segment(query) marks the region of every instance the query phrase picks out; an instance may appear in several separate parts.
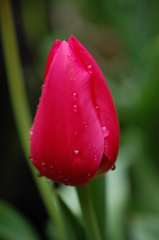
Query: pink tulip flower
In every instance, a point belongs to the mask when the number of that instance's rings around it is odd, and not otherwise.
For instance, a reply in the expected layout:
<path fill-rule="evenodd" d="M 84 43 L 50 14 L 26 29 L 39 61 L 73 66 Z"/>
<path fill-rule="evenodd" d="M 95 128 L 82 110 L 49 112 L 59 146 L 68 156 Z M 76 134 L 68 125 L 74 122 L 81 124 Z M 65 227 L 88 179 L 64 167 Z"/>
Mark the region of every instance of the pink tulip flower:
<path fill-rule="evenodd" d="M 117 115 L 110 91 L 103 75 L 96 62 L 90 54 L 77 39 L 71 36 L 68 42 L 64 41 L 56 40 L 48 56 L 45 72 L 44 81 L 42 88 L 42 93 L 32 128 L 30 132 L 31 134 L 30 159 L 41 174 L 58 183 L 74 186 L 79 186 L 88 183 L 94 177 L 103 174 L 110 169 L 114 169 L 119 147 L 120 130 Z"/>

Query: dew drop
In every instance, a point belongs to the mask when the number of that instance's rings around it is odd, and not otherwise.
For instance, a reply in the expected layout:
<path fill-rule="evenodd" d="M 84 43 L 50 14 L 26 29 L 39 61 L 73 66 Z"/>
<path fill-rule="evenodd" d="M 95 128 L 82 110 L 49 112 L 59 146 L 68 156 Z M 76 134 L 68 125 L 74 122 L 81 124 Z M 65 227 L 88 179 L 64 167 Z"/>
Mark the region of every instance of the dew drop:
<path fill-rule="evenodd" d="M 42 167 L 42 170 L 45 171 L 46 171 L 46 166 L 44 162 L 41 163 Z"/>
<path fill-rule="evenodd" d="M 37 164 L 37 160 L 33 159 L 33 164 L 36 165 Z"/>
<path fill-rule="evenodd" d="M 53 175 L 55 173 L 55 169 L 54 171 L 53 166 L 50 166 L 50 170 Z"/>
<path fill-rule="evenodd" d="M 78 164 L 81 169 L 82 166 L 82 162 L 80 161 L 79 160 Z"/>
<path fill-rule="evenodd" d="M 81 160 L 81 156 L 82 158 L 81 153 L 79 150 L 74 150 L 73 154 L 73 158 L 75 162 L 80 162 Z"/>
<path fill-rule="evenodd" d="M 114 164 L 111 166 L 111 169 L 113 172 L 116 168 L 115 164 Z"/>
<path fill-rule="evenodd" d="M 73 112 L 76 112 L 74 113 L 78 112 L 78 107 L 79 106 L 75 105 L 73 107 Z"/>
<path fill-rule="evenodd" d="M 74 150 L 74 152 L 76 155 L 79 154 L 79 150 Z"/>
<path fill-rule="evenodd" d="M 62 181 L 63 181 L 64 178 L 62 174 L 59 174 L 58 177 L 59 180 Z"/>
<path fill-rule="evenodd" d="M 54 166 L 58 165 L 57 164 L 56 159 L 54 162 Z"/>
<path fill-rule="evenodd" d="M 74 101 L 78 100 L 78 96 L 76 92 L 75 91 L 72 95 L 72 97 Z"/>
<path fill-rule="evenodd" d="M 73 80 L 73 78 L 70 78 L 71 83 Z"/>
<path fill-rule="evenodd" d="M 104 126 L 103 125 L 102 130 L 104 137 L 107 137 L 109 134 L 109 130 Z"/>
<path fill-rule="evenodd" d="M 94 155 L 94 161 L 98 160 L 97 159 L 97 155 Z"/>
<path fill-rule="evenodd" d="M 63 181 L 64 178 L 61 171 L 58 172 L 58 177 L 60 181 Z"/>
<path fill-rule="evenodd" d="M 91 175 L 90 172 L 87 176 L 88 181 L 92 180 L 91 179 Z"/>
<path fill-rule="evenodd" d="M 88 65 L 87 67 L 87 71 L 91 74 L 93 73 L 93 69 L 92 65 Z"/>
<path fill-rule="evenodd" d="M 72 130 L 71 135 L 74 135 L 76 137 L 77 136 L 77 132 L 75 131 L 74 133 Z"/>
<path fill-rule="evenodd" d="M 33 162 L 34 160 L 35 159 L 31 156 L 29 156 L 30 161 Z"/>
<path fill-rule="evenodd" d="M 89 143 L 89 149 L 93 148 L 92 147 L 91 143 L 90 145 Z"/>
<path fill-rule="evenodd" d="M 84 127 L 87 128 L 88 127 L 87 122 L 84 122 Z"/>
<path fill-rule="evenodd" d="M 98 106 L 95 107 L 97 115 L 101 114 L 100 113 L 100 110 Z"/>
<path fill-rule="evenodd" d="M 44 90 L 45 85 L 44 84 L 41 86 L 41 90 Z"/>
<path fill-rule="evenodd" d="M 72 54 L 68 53 L 70 54 L 67 54 L 68 59 L 72 59 Z"/>
<path fill-rule="evenodd" d="M 71 185 L 70 181 L 66 178 L 64 184 L 67 186 Z"/>
<path fill-rule="evenodd" d="M 33 128 L 30 128 L 29 132 L 31 136 L 33 133 Z"/>

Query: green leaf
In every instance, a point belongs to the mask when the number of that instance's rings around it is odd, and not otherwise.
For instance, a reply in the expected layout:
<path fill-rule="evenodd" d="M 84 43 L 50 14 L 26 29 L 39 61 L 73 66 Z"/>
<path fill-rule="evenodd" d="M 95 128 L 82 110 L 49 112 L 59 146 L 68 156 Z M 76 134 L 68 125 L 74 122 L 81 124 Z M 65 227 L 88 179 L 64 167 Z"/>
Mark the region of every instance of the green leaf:
<path fill-rule="evenodd" d="M 28 221 L 16 210 L 4 201 L 0 200 L 0 239 L 3 240 L 39 240 L 40 238 L 37 233 Z"/>
<path fill-rule="evenodd" d="M 65 229 L 67 240 L 85 240 L 86 238 L 84 232 L 83 223 L 81 219 L 81 212 L 80 208 L 74 187 L 69 187 L 61 186 L 59 190 L 59 197 L 61 210 L 63 222 Z M 58 239 L 57 234 L 55 229 L 53 229 L 49 221 L 46 227 L 46 233 L 49 239 L 50 240 Z"/>
<path fill-rule="evenodd" d="M 102 237 L 104 240 L 106 237 L 107 232 L 106 225 L 107 227 L 106 220 L 106 206 L 105 201 L 106 203 L 105 194 L 106 188 L 105 179 L 105 175 L 102 176 L 97 178 L 95 178 L 89 183 L 90 193 L 91 191 L 91 196 L 95 212 L 98 224 L 99 229 Z"/>
<path fill-rule="evenodd" d="M 69 236 L 68 240 L 70 239 L 72 240 L 85 239 L 83 224 L 82 219 L 82 214 L 81 209 L 76 191 L 74 187 L 69 187 L 61 186 L 59 190 L 60 201 L 60 205 L 62 209 L 63 218 L 66 231 L 68 236 Z"/>
<path fill-rule="evenodd" d="M 155 214 L 151 214 L 147 213 L 145 214 L 139 215 L 137 214 L 132 218 L 129 226 L 129 233 L 130 239 L 141 240 L 158 240 L 159 236 L 159 215 Z"/>
<path fill-rule="evenodd" d="M 74 187 L 70 187 L 60 186 L 60 188 L 58 192 L 60 197 L 70 210 L 73 214 L 79 217 L 83 216 L 82 215 L 82 213 L 78 197 L 76 191 Z"/>
<path fill-rule="evenodd" d="M 81 219 L 72 213 L 62 199 L 60 199 L 60 204 L 62 211 L 63 219 L 66 230 L 67 236 L 68 236 L 68 240 L 82 240 L 80 239 L 86 240 L 83 223 Z"/>
<path fill-rule="evenodd" d="M 116 164 L 116 170 L 114 171 L 109 171 L 106 175 L 106 190 L 107 188 L 106 203 L 107 206 L 106 210 L 106 214 L 108 223 L 108 231 L 109 239 L 117 240 L 122 239 L 124 239 L 124 222 L 126 210 L 130 194 L 130 184 L 128 176 L 128 167 L 131 162 L 126 161 L 126 156 L 123 155 L 126 150 L 123 151 L 120 151 Z M 125 161 L 122 160 L 124 157 Z"/>

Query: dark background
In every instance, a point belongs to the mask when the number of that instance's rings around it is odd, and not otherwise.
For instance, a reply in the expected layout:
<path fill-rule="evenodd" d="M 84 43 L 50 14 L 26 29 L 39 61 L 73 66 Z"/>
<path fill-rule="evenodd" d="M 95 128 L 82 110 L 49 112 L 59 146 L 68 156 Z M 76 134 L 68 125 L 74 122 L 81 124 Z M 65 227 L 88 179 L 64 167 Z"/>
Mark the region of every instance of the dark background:
<path fill-rule="evenodd" d="M 106 78 L 112 93 L 117 110 L 121 129 L 121 147 L 118 161 L 119 167 L 124 168 L 124 173 L 126 177 L 128 191 L 127 192 L 126 203 L 122 220 L 128 236 L 131 229 L 138 224 L 138 218 L 133 216 L 137 216 L 145 223 L 144 217 L 145 212 L 149 221 L 154 225 L 153 214 L 159 219 L 159 100 L 158 96 L 159 88 L 159 22 L 158 14 L 159 8 L 159 1 L 155 0 L 121 1 L 117 0 L 109 1 L 85 0 L 79 1 L 75 0 L 57 1 L 45 0 L 28 1 L 21 0 L 12 2 L 16 29 L 27 94 L 32 114 L 34 117 L 41 92 L 41 88 L 47 55 L 53 43 L 56 38 L 67 40 L 72 33 L 86 47 L 96 60 L 103 72 Z M 0 197 L 15 206 L 40 232 L 43 239 L 45 239 L 44 235 L 47 216 L 24 156 L 16 129 L 8 88 L 2 48 L 2 42 L 0 48 L 1 83 L 0 90 L 0 95 L 1 111 L 0 118 L 1 122 L 0 127 L 0 146 L 1 150 L 0 159 Z M 119 196 L 123 191 L 119 189 Z M 135 237 L 129 239 L 139 239 Z"/>

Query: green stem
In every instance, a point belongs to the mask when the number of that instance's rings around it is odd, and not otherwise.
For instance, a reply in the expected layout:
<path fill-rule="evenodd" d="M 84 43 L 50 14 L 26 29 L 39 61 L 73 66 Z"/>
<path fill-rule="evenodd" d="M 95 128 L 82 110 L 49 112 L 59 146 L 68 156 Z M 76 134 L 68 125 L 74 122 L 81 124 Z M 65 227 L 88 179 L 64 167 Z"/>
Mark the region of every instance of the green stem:
<path fill-rule="evenodd" d="M 92 201 L 92 202 L 96 216 L 96 219 L 98 223 L 99 229 L 103 240 L 104 238 L 104 240 L 108 239 L 107 234 L 107 228 L 106 203 L 106 177 L 107 176 L 103 175 L 102 176 L 95 178 L 89 183 L 89 188 Z"/>
<path fill-rule="evenodd" d="M 85 227 L 88 240 L 100 240 L 102 239 L 100 233 L 97 223 L 96 219 L 95 214 L 92 203 L 90 196 L 88 184 L 85 185 L 80 187 L 76 187 L 79 198 L 83 214 L 83 215 L 85 222 Z"/>
<path fill-rule="evenodd" d="M 36 184 L 40 193 L 45 206 L 49 216 L 51 220 L 55 225 L 59 234 L 59 239 L 64 240 L 65 236 L 62 219 L 59 206 L 57 194 L 52 189 L 47 182 L 45 178 L 41 179 L 37 178 L 37 174 L 35 169 L 31 163 L 29 159 L 29 128 L 31 127 L 32 121 L 26 95 L 24 83 L 24 79 L 22 71 L 22 68 L 19 55 L 18 47 L 15 30 L 13 16 L 10 1 L 8 0 L 2 0 L 0 3 L 1 30 L 2 39 L 2 43 L 6 68 L 7 77 L 8 79 L 8 83 L 12 105 L 15 120 L 21 144 L 29 166 L 33 175 Z"/>

